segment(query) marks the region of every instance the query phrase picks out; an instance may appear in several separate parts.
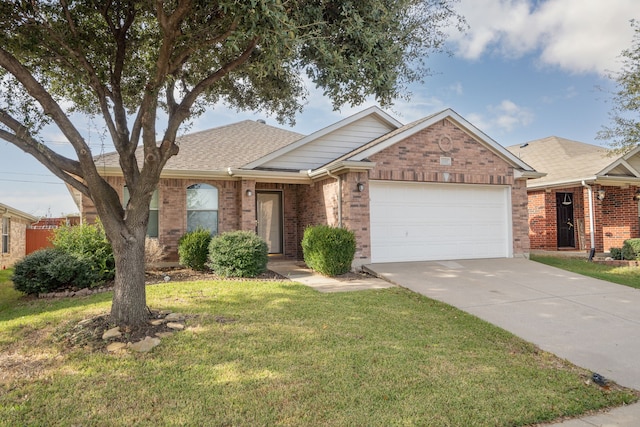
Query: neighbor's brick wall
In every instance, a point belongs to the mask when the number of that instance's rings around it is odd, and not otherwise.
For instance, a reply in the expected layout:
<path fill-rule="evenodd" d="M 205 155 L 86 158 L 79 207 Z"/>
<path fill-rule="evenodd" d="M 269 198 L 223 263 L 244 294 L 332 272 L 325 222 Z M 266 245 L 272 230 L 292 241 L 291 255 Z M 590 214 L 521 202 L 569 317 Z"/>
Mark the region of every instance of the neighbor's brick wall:
<path fill-rule="evenodd" d="M 601 220 L 602 224 L 601 232 L 602 238 L 602 245 L 601 249 L 597 247 L 597 251 L 608 252 L 612 246 L 621 248 L 625 239 L 640 237 L 638 219 L 638 201 L 632 200 L 638 187 L 632 186 L 627 188 L 611 187 L 602 187 L 605 191 L 605 200 L 595 202 L 601 206 L 602 214 Z"/>
<path fill-rule="evenodd" d="M 10 217 L 9 236 L 9 253 L 0 253 L 0 268 L 8 268 L 12 266 L 26 255 L 26 229 L 30 224 L 30 222 L 24 218 L 18 216 L 4 215 Z"/>
<path fill-rule="evenodd" d="M 532 249 L 549 250 L 557 250 L 557 226 L 556 193 L 571 193 L 573 197 L 574 208 L 575 240 L 577 250 L 591 250 L 591 230 L 589 214 L 588 189 L 581 186 L 555 189 L 551 191 L 540 190 L 529 192 L 529 230 Z M 594 225 L 595 231 L 594 237 L 596 253 L 608 252 L 611 247 L 620 247 L 626 239 L 640 236 L 640 230 L 638 222 L 638 203 L 632 199 L 638 187 L 633 186 L 624 188 L 593 185 Z M 604 189 L 606 195 L 603 201 L 598 200 L 597 195 L 599 189 Z"/>

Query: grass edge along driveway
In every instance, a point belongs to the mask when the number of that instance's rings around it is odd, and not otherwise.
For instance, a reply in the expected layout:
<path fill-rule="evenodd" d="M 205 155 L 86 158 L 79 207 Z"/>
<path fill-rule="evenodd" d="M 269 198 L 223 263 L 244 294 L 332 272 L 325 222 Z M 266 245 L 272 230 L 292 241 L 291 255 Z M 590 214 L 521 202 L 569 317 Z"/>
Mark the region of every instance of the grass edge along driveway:
<path fill-rule="evenodd" d="M 543 422 L 636 401 L 633 391 L 614 388 L 606 391 L 589 381 L 590 374 L 500 329 L 452 307 L 400 288 L 323 295 L 309 288 L 291 282 L 225 281 L 171 283 L 147 287 L 150 307 L 189 313 L 188 329 L 163 340 L 160 346 L 145 354 L 122 353 L 109 354 L 86 343 L 69 344 L 77 321 L 108 311 L 111 293 L 76 299 L 28 300 L 11 289 L 6 277 L 0 276 L 0 296 L 14 300 L 0 310 L 0 425 L 230 425 L 331 426 L 362 425 L 515 426 Z"/>

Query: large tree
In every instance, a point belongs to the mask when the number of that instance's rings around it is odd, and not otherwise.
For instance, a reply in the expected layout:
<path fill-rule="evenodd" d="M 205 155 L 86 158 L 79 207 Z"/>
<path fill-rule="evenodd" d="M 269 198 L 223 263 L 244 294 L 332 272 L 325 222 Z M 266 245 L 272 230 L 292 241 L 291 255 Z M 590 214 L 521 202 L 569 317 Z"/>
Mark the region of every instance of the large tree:
<path fill-rule="evenodd" d="M 119 324 L 136 325 L 147 320 L 144 278 L 144 243 L 149 214 L 149 203 L 165 163 L 180 150 L 175 139 L 182 123 L 220 101 L 234 108 L 266 111 L 289 123 L 301 109 L 307 95 L 302 75 L 321 88 L 336 108 L 344 104 L 357 104 L 372 96 L 384 106 L 405 93 L 408 84 L 420 79 L 428 70 L 424 61 L 429 53 L 441 49 L 449 26 L 460 26 L 461 18 L 451 9 L 451 0 L 135 0 L 3 0 L 0 6 L 0 137 L 32 155 L 62 180 L 92 200 L 115 253 L 116 277 L 111 314 Z M 72 112 L 101 116 L 118 156 L 130 198 L 124 209 L 115 190 L 100 176 L 87 141 L 69 117 Z M 43 143 L 39 133 L 47 123 L 57 126 L 75 150 L 76 158 L 65 158 Z M 161 132 L 156 128 L 161 110 L 167 114 Z M 143 145 L 143 159 L 135 156 L 138 145 Z"/>
<path fill-rule="evenodd" d="M 618 88 L 613 97 L 613 106 L 610 113 L 611 124 L 604 127 L 598 134 L 598 139 L 607 140 L 614 152 L 623 153 L 635 148 L 640 142 L 640 21 L 633 20 L 631 24 L 634 29 L 634 35 L 631 47 L 622 52 L 622 69 L 610 77 L 616 81 Z"/>

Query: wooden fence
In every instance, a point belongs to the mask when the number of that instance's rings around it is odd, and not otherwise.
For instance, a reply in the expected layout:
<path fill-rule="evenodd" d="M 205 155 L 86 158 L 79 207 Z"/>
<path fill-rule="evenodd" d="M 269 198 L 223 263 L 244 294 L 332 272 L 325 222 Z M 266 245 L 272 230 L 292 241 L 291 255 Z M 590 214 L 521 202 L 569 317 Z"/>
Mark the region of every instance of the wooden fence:
<path fill-rule="evenodd" d="M 26 255 L 27 255 L 39 249 L 52 247 L 50 240 L 53 235 L 54 229 L 50 228 L 27 228 L 26 231 Z"/>

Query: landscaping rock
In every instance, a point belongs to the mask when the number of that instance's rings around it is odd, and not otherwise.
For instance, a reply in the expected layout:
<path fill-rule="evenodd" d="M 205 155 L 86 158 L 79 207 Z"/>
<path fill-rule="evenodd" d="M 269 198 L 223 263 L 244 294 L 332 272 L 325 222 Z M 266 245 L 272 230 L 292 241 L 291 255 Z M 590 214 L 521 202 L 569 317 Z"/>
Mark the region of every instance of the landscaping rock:
<path fill-rule="evenodd" d="M 153 320 L 149 322 L 152 326 L 157 326 L 161 325 L 166 321 L 162 319 L 156 319 L 158 320 Z"/>
<path fill-rule="evenodd" d="M 170 313 L 165 317 L 165 321 L 170 322 L 183 321 L 185 318 L 186 317 L 182 314 L 178 313 Z"/>
<path fill-rule="evenodd" d="M 116 352 L 123 349 L 127 347 L 127 344 L 120 342 L 111 342 L 106 348 L 107 351 L 110 352 Z"/>
<path fill-rule="evenodd" d="M 122 335 L 119 327 L 115 327 L 104 332 L 102 338 L 103 340 L 107 340 L 120 337 Z"/>
<path fill-rule="evenodd" d="M 131 344 L 129 347 L 131 350 L 144 353 L 149 351 L 155 347 L 160 344 L 161 340 L 158 338 L 153 338 L 148 336 L 142 340 L 138 342 Z"/>
<path fill-rule="evenodd" d="M 171 329 L 176 330 L 184 330 L 185 326 L 184 324 L 175 322 L 168 322 L 166 326 Z"/>

